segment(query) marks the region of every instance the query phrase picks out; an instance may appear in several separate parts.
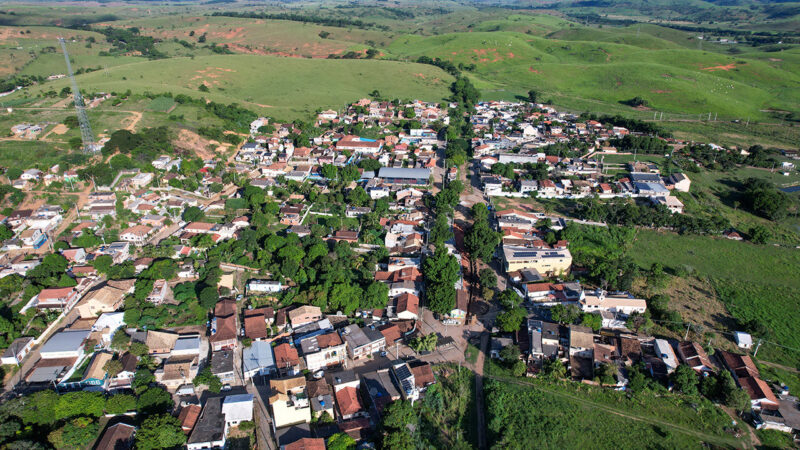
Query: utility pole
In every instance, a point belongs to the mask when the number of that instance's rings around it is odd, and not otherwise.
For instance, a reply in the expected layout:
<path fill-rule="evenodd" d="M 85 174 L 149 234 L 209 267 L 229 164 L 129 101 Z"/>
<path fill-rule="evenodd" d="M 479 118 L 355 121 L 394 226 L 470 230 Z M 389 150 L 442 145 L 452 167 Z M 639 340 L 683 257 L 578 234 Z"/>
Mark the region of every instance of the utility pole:
<path fill-rule="evenodd" d="M 753 355 L 756 356 L 757 356 L 757 353 L 762 343 L 762 339 L 759 339 L 758 344 L 757 342 L 756 348 Z"/>
<path fill-rule="evenodd" d="M 685 342 L 688 338 L 688 336 L 690 328 L 691 325 L 689 324 L 688 323 L 687 328 L 684 338 L 684 340 Z"/>

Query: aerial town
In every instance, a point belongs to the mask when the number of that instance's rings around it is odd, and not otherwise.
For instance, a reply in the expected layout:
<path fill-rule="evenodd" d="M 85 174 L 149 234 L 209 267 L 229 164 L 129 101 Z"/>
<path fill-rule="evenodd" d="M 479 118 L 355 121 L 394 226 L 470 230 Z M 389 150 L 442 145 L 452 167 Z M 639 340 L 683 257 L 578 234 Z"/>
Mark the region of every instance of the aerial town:
<path fill-rule="evenodd" d="M 633 295 L 622 270 L 598 283 L 586 263 L 571 254 L 579 224 L 610 225 L 591 211 L 620 199 L 633 199 L 662 227 L 690 226 L 681 198 L 692 189 L 691 175 L 646 162 L 607 164 L 603 158 L 646 147 L 691 161 L 693 144 L 527 102 L 482 102 L 465 118 L 453 115 L 460 105 L 363 99 L 342 110 L 320 110 L 314 124 L 323 134 L 307 136 L 295 124 L 253 120 L 248 138 L 229 157 L 198 160 L 165 153 L 152 160 L 150 171 L 122 170 L 107 187 L 80 179 L 76 170 L 25 170 L 11 182 L 16 189 L 35 190 L 54 182 L 82 184 L 87 191 L 73 211 L 46 203 L 2 217 L 2 289 L 14 318 L 2 318 L 2 363 L 7 370 L 4 402 L 54 391 L 80 402 L 82 392 L 106 399 L 106 417 L 159 413 L 172 416 L 179 431 L 163 448 L 234 448 L 250 432 L 258 449 L 349 448 L 343 441 L 369 448 L 409 448 L 388 442 L 401 408 L 450 391 L 442 385 L 468 367 L 479 378 L 559 378 L 623 393 L 648 380 L 678 391 L 707 378 L 728 384 L 722 402 L 751 412 L 756 427 L 789 431 L 800 428 L 797 400 L 786 386 L 765 382 L 749 354 L 759 342 L 746 332 L 735 329 L 731 348 L 713 348 L 679 324 L 677 339 L 650 334 L 654 319 L 668 320 L 651 299 Z M 146 431 L 116 419 L 99 434 L 94 449 L 130 448 Z M 550 208 L 535 211 L 527 200 L 573 199 L 587 202 L 575 219 Z M 743 240 L 741 233 L 717 223 L 721 238 Z M 14 133 L 38 133 L 35 126 L 16 127 Z M 654 267 L 647 283 L 664 275 Z M 123 145 L 114 135 L 102 145 Z"/>

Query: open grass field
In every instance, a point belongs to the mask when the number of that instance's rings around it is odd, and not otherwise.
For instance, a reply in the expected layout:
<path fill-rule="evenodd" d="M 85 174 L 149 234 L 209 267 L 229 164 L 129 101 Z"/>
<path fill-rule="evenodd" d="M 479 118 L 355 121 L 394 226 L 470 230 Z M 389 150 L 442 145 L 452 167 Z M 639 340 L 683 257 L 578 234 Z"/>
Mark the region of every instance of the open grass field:
<path fill-rule="evenodd" d="M 209 17 L 197 15 L 171 16 L 110 22 L 97 25 L 119 27 L 138 27 L 141 33 L 165 41 L 176 39 L 182 40 L 201 46 L 210 44 L 227 45 L 233 52 L 255 54 L 270 54 L 282 56 L 325 58 L 332 54 L 338 55 L 350 50 L 364 50 L 370 45 L 380 47 L 387 45 L 390 40 L 390 34 L 382 31 L 332 27 L 281 20 L 269 20 L 223 17 Z M 206 39 L 205 44 L 198 41 L 204 34 Z"/>
<path fill-rule="evenodd" d="M 18 141 L 2 140 L 0 144 L 0 166 L 5 167 L 11 167 L 28 168 L 40 165 L 43 167 L 48 167 L 58 163 L 62 163 L 64 156 L 70 153 L 66 146 L 54 145 L 52 143 L 37 141 Z"/>
<path fill-rule="evenodd" d="M 800 102 L 800 77 L 793 62 L 735 56 L 681 47 L 673 42 L 653 37 L 633 39 L 629 30 L 621 33 L 587 29 L 569 30 L 569 37 L 588 40 L 550 39 L 513 32 L 491 32 L 455 33 L 429 37 L 409 35 L 395 39 L 388 49 L 391 54 L 412 59 L 422 56 L 438 57 L 458 63 L 477 65 L 472 76 L 482 79 L 502 92 L 501 96 L 524 95 L 528 89 L 538 89 L 545 98 L 552 94 L 561 96 L 554 101 L 566 105 L 583 107 L 582 101 L 588 99 L 614 105 L 638 95 L 647 99 L 652 109 L 686 115 L 715 112 L 721 117 L 736 118 L 767 118 L 766 109 L 796 110 Z M 609 42 L 591 40 L 598 32 Z"/>
<path fill-rule="evenodd" d="M 260 113 L 283 119 L 306 118 L 319 108 L 340 107 L 377 90 L 386 98 L 417 98 L 439 102 L 448 95 L 448 88 L 454 78 L 434 66 L 385 61 L 357 60 L 317 60 L 255 55 L 220 55 L 191 58 L 175 58 L 149 61 L 144 60 L 111 68 L 106 71 L 89 73 L 77 77 L 79 85 L 88 91 L 121 92 L 130 89 L 134 92 L 168 92 L 206 98 L 223 103 L 237 102 Z M 58 80 L 46 85 L 49 89 L 59 90 L 68 84 L 68 80 Z M 35 96 L 44 87 L 33 87 L 29 92 Z M 211 92 L 206 93 L 198 91 L 200 85 L 207 86 Z"/>
<path fill-rule="evenodd" d="M 485 381 L 488 428 L 490 432 L 488 441 L 498 444 L 498 448 L 539 448 L 544 441 L 548 444 L 544 448 L 654 448 L 663 445 L 667 448 L 703 448 L 703 443 L 727 446 L 735 445 L 735 439 L 723 431 L 730 421 L 726 414 L 706 401 L 701 405 L 692 405 L 696 400 L 685 399 L 676 395 L 658 397 L 651 393 L 641 393 L 629 400 L 623 392 L 581 385 L 577 383 L 558 384 L 539 380 L 509 379 L 505 376 Z"/>
<path fill-rule="evenodd" d="M 717 297 L 725 306 L 729 314 L 742 323 L 755 320 L 764 324 L 767 330 L 766 339 L 785 348 L 765 343 L 759 353 L 760 358 L 792 366 L 800 365 L 800 351 L 791 349 L 800 349 L 800 340 L 795 329 L 800 320 L 800 310 L 797 306 L 797 300 L 800 296 L 797 274 L 800 269 L 800 250 L 793 248 L 755 245 L 750 243 L 702 236 L 681 235 L 645 230 L 639 230 L 630 254 L 639 265 L 646 268 L 657 262 L 669 268 L 684 268 L 700 277 L 708 277 Z"/>

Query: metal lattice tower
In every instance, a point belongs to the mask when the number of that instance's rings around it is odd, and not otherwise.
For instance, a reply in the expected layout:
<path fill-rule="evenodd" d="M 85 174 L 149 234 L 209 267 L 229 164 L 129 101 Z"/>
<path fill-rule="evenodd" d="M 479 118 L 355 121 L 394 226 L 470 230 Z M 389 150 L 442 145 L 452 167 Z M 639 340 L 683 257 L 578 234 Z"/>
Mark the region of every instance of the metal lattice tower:
<path fill-rule="evenodd" d="M 60 43 L 65 59 L 69 76 L 71 81 L 73 96 L 83 144 L 84 152 L 88 153 L 92 153 L 96 151 L 93 135 L 85 108 L 83 99 L 75 79 L 68 53 L 66 47 L 65 42 L 63 38 L 57 38 Z"/>

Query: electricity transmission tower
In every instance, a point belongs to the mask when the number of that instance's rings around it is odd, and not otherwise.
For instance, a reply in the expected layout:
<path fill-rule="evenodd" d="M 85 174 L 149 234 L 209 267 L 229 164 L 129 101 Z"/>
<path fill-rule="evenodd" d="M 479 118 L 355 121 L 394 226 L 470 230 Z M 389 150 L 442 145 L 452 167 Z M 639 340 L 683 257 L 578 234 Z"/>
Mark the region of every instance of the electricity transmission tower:
<path fill-rule="evenodd" d="M 63 38 L 57 38 L 60 44 L 65 58 L 68 72 L 71 82 L 74 101 L 82 139 L 84 152 L 89 153 L 96 151 L 96 147 L 94 143 L 93 134 L 87 116 L 83 99 L 75 79 L 68 53 L 66 47 L 65 42 Z"/>

